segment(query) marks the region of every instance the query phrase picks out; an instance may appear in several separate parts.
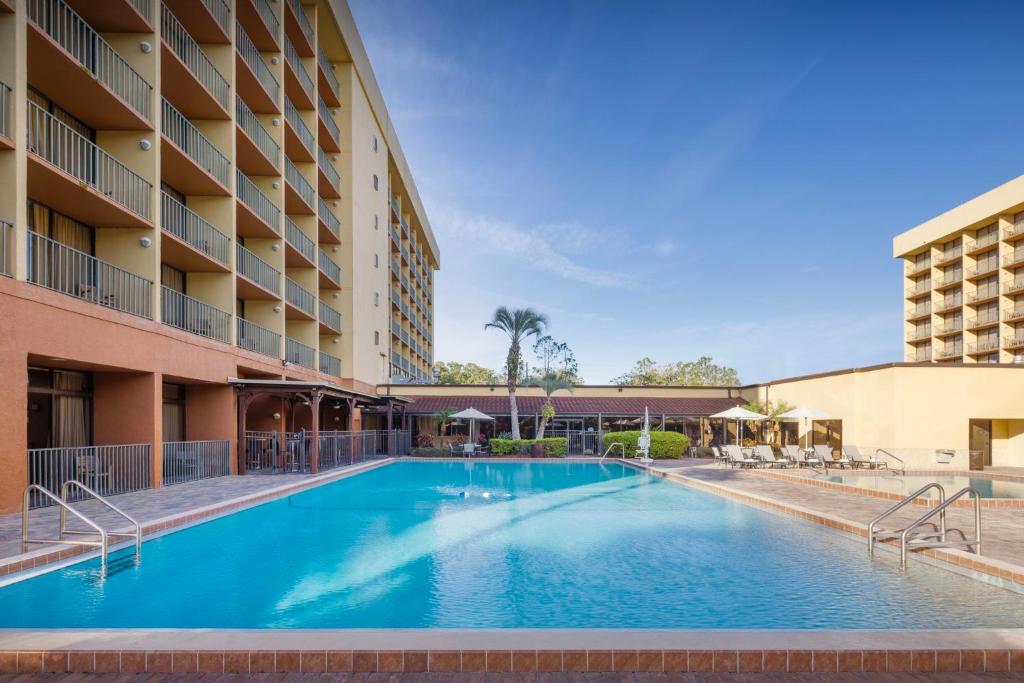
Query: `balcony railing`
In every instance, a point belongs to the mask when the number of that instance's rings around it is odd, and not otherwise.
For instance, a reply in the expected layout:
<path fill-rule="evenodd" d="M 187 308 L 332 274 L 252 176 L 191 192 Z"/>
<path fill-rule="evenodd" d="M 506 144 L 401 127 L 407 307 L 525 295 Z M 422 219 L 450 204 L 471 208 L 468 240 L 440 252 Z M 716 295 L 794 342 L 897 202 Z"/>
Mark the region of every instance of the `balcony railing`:
<path fill-rule="evenodd" d="M 131 3 L 141 16 L 143 16 L 147 23 L 152 24 L 152 19 L 151 4 L 150 0 L 131 0 Z"/>
<path fill-rule="evenodd" d="M 0 82 L 0 136 L 12 139 L 12 125 L 11 104 L 13 100 L 11 88 L 6 83 Z"/>
<path fill-rule="evenodd" d="M 340 230 L 341 228 L 340 221 L 332 212 L 324 199 L 321 196 L 318 200 L 318 215 L 320 220 L 324 222 L 328 229 L 335 237 L 340 239 Z"/>
<path fill-rule="evenodd" d="M 27 144 L 29 152 L 36 155 L 125 208 L 146 219 L 151 220 L 151 184 L 83 136 L 31 101 L 28 101 Z"/>
<path fill-rule="evenodd" d="M 301 31 L 311 45 L 314 43 L 314 31 L 307 17 L 299 0 L 287 0 L 289 5 L 298 19 L 298 23 Z"/>
<path fill-rule="evenodd" d="M 270 5 L 268 0 L 252 0 L 261 19 L 271 35 L 276 39 L 280 27 L 280 23 L 275 14 L 273 9 Z"/>
<path fill-rule="evenodd" d="M 1024 292 L 1024 277 L 1018 277 L 1011 281 L 1004 284 L 1004 294 L 1013 294 L 1021 292 Z"/>
<path fill-rule="evenodd" d="M 324 373 L 337 377 L 341 377 L 341 359 L 321 351 L 319 354 L 319 370 Z"/>
<path fill-rule="evenodd" d="M 936 312 L 949 310 L 957 308 L 963 305 L 963 301 L 962 297 L 959 296 L 955 297 L 949 297 L 935 304 L 935 308 Z"/>
<path fill-rule="evenodd" d="M 945 335 L 960 332 L 963 330 L 963 320 L 957 320 L 950 322 L 937 325 L 935 329 L 937 335 Z"/>
<path fill-rule="evenodd" d="M 151 281 L 98 259 L 88 254 L 33 232 L 29 232 L 27 244 L 27 280 L 37 285 L 109 308 L 151 319 L 152 285 Z"/>
<path fill-rule="evenodd" d="M 400 217 L 401 214 L 399 204 L 396 196 L 392 194 L 389 198 L 390 206 L 396 217 Z"/>
<path fill-rule="evenodd" d="M 0 221 L 0 275 L 13 276 L 14 271 L 13 262 L 15 251 L 15 236 L 13 225 L 4 221 Z"/>
<path fill-rule="evenodd" d="M 285 360 L 290 363 L 294 363 L 311 369 L 315 369 L 314 361 L 316 354 L 316 349 L 286 336 L 285 341 Z"/>
<path fill-rule="evenodd" d="M 230 475 L 230 443 L 227 439 L 216 441 L 184 441 L 163 443 L 162 481 L 163 485 L 169 485 Z"/>
<path fill-rule="evenodd" d="M 911 358 L 911 362 L 930 362 L 932 357 L 930 350 L 926 350 L 915 353 Z"/>
<path fill-rule="evenodd" d="M 81 482 L 102 496 L 106 496 L 151 488 L 152 482 L 151 444 L 114 445 L 29 449 L 27 453 L 28 465 L 28 483 L 41 486 L 51 491 L 60 491 L 65 482 L 74 479 Z M 51 500 L 40 495 L 33 495 L 29 498 L 31 507 L 41 507 L 51 504 Z M 71 495 L 77 499 L 81 493 L 72 491 Z"/>
<path fill-rule="evenodd" d="M 281 209 L 276 205 L 257 187 L 255 183 L 239 170 L 236 170 L 236 190 L 238 198 L 261 219 L 271 227 L 276 233 L 280 233 Z"/>
<path fill-rule="evenodd" d="M 935 356 L 940 359 L 947 359 L 961 356 L 963 352 L 962 346 L 957 346 L 953 347 L 940 349 L 935 352 Z"/>
<path fill-rule="evenodd" d="M 937 287 L 948 287 L 953 285 L 960 284 L 963 280 L 963 272 L 959 269 L 951 273 L 945 274 L 937 280 Z"/>
<path fill-rule="evenodd" d="M 955 247 L 949 248 L 941 252 L 937 257 L 937 263 L 941 264 L 960 259 L 963 255 L 963 246 L 957 246 Z"/>
<path fill-rule="evenodd" d="M 312 99 L 314 92 L 314 85 L 312 79 L 306 70 L 298 53 L 295 49 L 289 38 L 285 35 L 285 59 L 291 66 L 298 79 L 301 86 L 306 94 Z"/>
<path fill-rule="evenodd" d="M 189 70 L 213 96 L 225 111 L 229 111 L 229 87 L 227 81 L 220 73 L 206 54 L 166 5 L 161 2 L 161 37 Z"/>
<path fill-rule="evenodd" d="M 993 230 L 980 237 L 977 237 L 970 246 L 971 251 L 977 251 L 988 247 L 998 242 L 999 236 L 997 230 Z"/>
<path fill-rule="evenodd" d="M 321 118 L 328 130 L 332 139 L 337 143 L 340 139 L 340 130 L 331 113 L 330 108 L 319 95 L 318 98 L 318 106 Z"/>
<path fill-rule="evenodd" d="M 133 68 L 83 19 L 62 0 L 26 0 L 27 17 L 72 56 L 91 74 L 147 120 L 152 121 L 151 97 L 153 87 Z"/>
<path fill-rule="evenodd" d="M 1003 312 L 1004 320 L 1008 322 L 1024 319 L 1024 307 L 1006 308 Z"/>
<path fill-rule="evenodd" d="M 999 316 L 998 311 L 993 310 L 991 311 L 986 311 L 968 320 L 967 327 L 971 329 L 999 322 Z"/>
<path fill-rule="evenodd" d="M 286 302 L 313 317 L 316 315 L 316 297 L 293 279 L 286 277 L 285 282 L 285 296 Z"/>
<path fill-rule="evenodd" d="M 926 281 L 917 283 L 911 286 L 906 289 L 906 296 L 911 297 L 923 294 L 929 292 L 933 286 L 931 280 Z M 415 277 L 419 280 L 419 273 L 414 272 Z"/>
<path fill-rule="evenodd" d="M 243 60 L 253 72 L 258 80 L 273 100 L 277 103 L 280 92 L 280 85 L 265 62 L 257 49 L 243 29 L 239 22 L 236 26 L 236 37 L 237 49 Z M 261 2 L 257 0 L 257 7 Z"/>
<path fill-rule="evenodd" d="M 337 311 L 321 300 L 318 302 L 319 312 L 319 320 L 333 330 L 341 332 L 341 313 Z"/>
<path fill-rule="evenodd" d="M 252 322 L 240 317 L 237 320 L 237 338 L 236 342 L 238 347 L 276 358 L 280 358 L 280 349 L 281 335 Z"/>
<path fill-rule="evenodd" d="M 285 113 L 286 119 L 292 126 L 304 147 L 312 154 L 315 142 L 315 138 L 313 133 L 306 125 L 294 104 L 286 96 L 285 101 Z"/>
<path fill-rule="evenodd" d="M 202 0 L 203 3 L 214 18 L 217 23 L 226 34 L 230 36 L 230 8 L 225 0 Z"/>
<path fill-rule="evenodd" d="M 906 277 L 913 277 L 928 272 L 932 266 L 930 260 L 922 263 L 918 263 L 908 262 L 908 265 L 906 269 Z M 392 208 L 394 208 L 394 200 L 392 197 Z"/>
<path fill-rule="evenodd" d="M 238 124 L 259 149 L 270 159 L 275 168 L 280 169 L 280 147 L 268 130 L 264 127 L 257 116 L 250 110 L 241 97 L 236 97 L 236 116 Z"/>
<path fill-rule="evenodd" d="M 323 170 L 329 182 L 336 190 L 340 190 L 340 175 L 327 155 L 322 148 L 318 148 L 318 158 L 319 168 Z"/>
<path fill-rule="evenodd" d="M 968 303 L 972 303 L 985 300 L 997 296 L 999 292 L 998 284 L 990 284 L 978 288 L 973 292 L 969 293 L 967 296 Z"/>
<path fill-rule="evenodd" d="M 1024 346 L 1024 335 L 1017 334 L 1019 335 L 1004 337 L 1004 346 L 1008 349 L 1016 349 Z"/>
<path fill-rule="evenodd" d="M 1020 249 L 1015 249 L 1014 251 L 1008 252 L 1003 256 L 1003 266 L 1009 268 L 1024 264 L 1024 250 Z"/>
<path fill-rule="evenodd" d="M 317 60 L 320 67 L 325 75 L 330 87 L 336 98 L 340 98 L 340 86 L 331 64 L 326 54 L 320 46 L 318 50 Z"/>
<path fill-rule="evenodd" d="M 227 188 L 229 181 L 229 161 L 192 123 L 165 99 L 162 99 L 162 132 L 193 161 Z"/>
<path fill-rule="evenodd" d="M 1004 235 L 1007 240 L 1016 238 L 1024 233 L 1024 212 L 1014 214 L 1013 220 L 1013 224 L 1007 228 Z"/>
<path fill-rule="evenodd" d="M 341 269 L 327 254 L 323 249 L 319 249 L 318 256 L 318 263 L 320 270 L 324 272 L 331 280 L 337 283 L 341 283 Z"/>
<path fill-rule="evenodd" d="M 172 235 L 223 264 L 227 265 L 229 256 L 229 238 L 168 193 L 161 191 L 161 215 L 162 229 Z"/>
<path fill-rule="evenodd" d="M 968 345 L 967 350 L 969 354 L 988 353 L 999 350 L 999 341 L 997 337 L 996 339 L 980 341 Z"/>
<path fill-rule="evenodd" d="M 307 236 L 291 219 L 286 216 L 286 225 L 285 238 L 288 244 L 294 248 L 312 263 L 316 263 L 316 247 L 314 241 Z"/>
<path fill-rule="evenodd" d="M 227 343 L 229 339 L 230 314 L 213 306 L 162 285 L 161 290 L 161 319 L 163 323 L 201 336 Z"/>
<path fill-rule="evenodd" d="M 989 259 L 982 263 L 979 263 L 974 267 L 967 269 L 967 278 L 978 278 L 997 271 L 999 267 L 998 259 Z"/>
<path fill-rule="evenodd" d="M 267 290 L 280 296 L 280 272 L 240 244 L 236 244 L 236 267 L 238 273 Z"/>
<path fill-rule="evenodd" d="M 301 197 L 305 201 L 307 205 L 311 207 L 315 206 L 316 192 L 312 185 L 306 179 L 292 161 L 286 157 L 285 162 L 285 176 L 286 180 Z"/>

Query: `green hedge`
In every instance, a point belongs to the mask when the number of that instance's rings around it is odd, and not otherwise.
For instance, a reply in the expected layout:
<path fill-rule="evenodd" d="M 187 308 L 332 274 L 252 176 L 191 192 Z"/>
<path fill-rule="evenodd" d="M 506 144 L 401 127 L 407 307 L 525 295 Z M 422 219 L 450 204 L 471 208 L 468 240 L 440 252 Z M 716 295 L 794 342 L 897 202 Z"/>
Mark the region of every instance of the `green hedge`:
<path fill-rule="evenodd" d="M 446 457 L 450 455 L 448 448 L 426 447 L 416 447 L 411 450 L 411 456 L 416 457 L 426 457 L 437 458 Z"/>
<path fill-rule="evenodd" d="M 544 455 L 550 457 L 564 457 L 567 453 L 567 438 L 524 439 L 518 440 L 493 438 L 488 441 L 493 455 L 530 455 L 532 445 L 536 443 L 542 444 L 544 449 Z"/>
<path fill-rule="evenodd" d="M 689 437 L 684 434 L 672 432 L 651 431 L 650 458 L 681 458 L 689 447 L 690 443 Z M 605 451 L 612 443 L 623 443 L 626 457 L 635 457 L 637 444 L 641 435 L 641 431 L 623 431 L 604 434 L 603 441 Z M 619 449 L 615 450 L 611 455 L 616 455 Z"/>

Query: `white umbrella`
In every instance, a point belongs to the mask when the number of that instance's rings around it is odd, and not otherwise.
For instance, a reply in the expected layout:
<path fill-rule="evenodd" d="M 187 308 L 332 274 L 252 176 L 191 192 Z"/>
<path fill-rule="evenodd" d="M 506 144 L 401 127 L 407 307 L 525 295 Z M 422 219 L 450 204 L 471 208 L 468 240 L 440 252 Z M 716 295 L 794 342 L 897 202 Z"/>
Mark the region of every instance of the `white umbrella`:
<path fill-rule="evenodd" d="M 469 408 L 449 416 L 455 419 L 466 419 L 470 420 L 469 439 L 469 443 L 475 443 L 473 436 L 473 429 L 474 425 L 477 420 L 484 420 L 493 421 L 495 418 L 485 414 L 474 408 Z"/>
<path fill-rule="evenodd" d="M 650 451 L 650 433 L 649 412 L 647 407 L 645 406 L 642 431 L 638 441 L 637 450 L 637 454 L 641 461 L 650 461 L 649 453 Z"/>
<path fill-rule="evenodd" d="M 733 408 L 711 415 L 711 418 L 736 419 L 738 424 L 737 437 L 737 446 L 741 443 L 742 433 L 742 420 L 758 421 L 768 419 L 768 416 L 744 408 L 740 406 L 734 406 Z"/>
<path fill-rule="evenodd" d="M 779 419 L 796 419 L 815 420 L 826 419 L 831 416 L 824 412 L 808 406 L 800 406 L 779 415 Z M 808 446 L 811 446 L 811 435 L 809 430 L 804 430 L 808 435 Z"/>

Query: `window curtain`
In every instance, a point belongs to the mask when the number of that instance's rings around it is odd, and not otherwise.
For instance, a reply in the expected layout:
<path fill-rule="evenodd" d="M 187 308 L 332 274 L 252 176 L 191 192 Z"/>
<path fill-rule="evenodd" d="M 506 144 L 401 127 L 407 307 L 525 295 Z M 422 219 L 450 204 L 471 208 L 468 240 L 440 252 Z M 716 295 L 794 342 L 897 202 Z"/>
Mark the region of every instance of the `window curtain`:
<path fill-rule="evenodd" d="M 166 442 L 185 441 L 185 406 L 180 403 L 163 403 L 163 440 Z"/>
<path fill-rule="evenodd" d="M 90 445 L 91 396 L 69 395 L 58 393 L 54 397 L 54 446 L 59 447 L 74 447 Z M 84 393 L 88 390 L 86 378 L 84 374 L 55 371 L 53 377 L 53 386 L 55 391 Z"/>

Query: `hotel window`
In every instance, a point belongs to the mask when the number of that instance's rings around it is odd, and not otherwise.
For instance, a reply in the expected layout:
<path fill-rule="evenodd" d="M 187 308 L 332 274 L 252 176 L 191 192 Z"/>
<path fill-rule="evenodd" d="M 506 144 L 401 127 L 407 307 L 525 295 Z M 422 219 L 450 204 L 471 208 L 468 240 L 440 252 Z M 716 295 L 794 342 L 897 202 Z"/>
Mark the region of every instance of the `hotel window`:
<path fill-rule="evenodd" d="M 377 346 L 381 345 L 380 344 L 380 332 L 375 330 L 374 335 L 374 344 Z"/>
<path fill-rule="evenodd" d="M 374 266 L 375 268 L 379 268 L 379 254 L 375 253 L 373 261 L 374 261 Z"/>
<path fill-rule="evenodd" d="M 998 238 L 998 227 L 996 223 L 994 223 L 977 230 L 975 238 L 976 245 L 981 246 L 988 244 L 995 243 Z"/>
<path fill-rule="evenodd" d="M 925 267 L 929 265 L 931 260 L 931 256 L 930 251 L 926 251 L 910 257 L 910 260 L 913 265 L 913 270 L 917 270 Z"/>
<path fill-rule="evenodd" d="M 185 386 L 180 384 L 164 383 L 162 387 L 163 399 L 163 441 L 167 442 L 186 441 L 186 395 Z"/>
<path fill-rule="evenodd" d="M 944 260 L 959 257 L 962 252 L 962 243 L 961 238 L 958 237 L 941 245 L 941 254 L 940 258 Z"/>
<path fill-rule="evenodd" d="M 379 190 L 379 179 L 378 177 L 375 173 L 373 176 L 373 187 L 375 191 Z"/>
<path fill-rule="evenodd" d="M 374 135 L 372 139 L 372 147 L 374 152 L 378 152 L 378 139 L 376 135 Z"/>
<path fill-rule="evenodd" d="M 165 263 L 161 263 L 161 284 L 166 287 L 181 294 L 186 294 L 186 273 Z"/>
<path fill-rule="evenodd" d="M 998 268 L 998 249 L 993 249 L 978 258 L 976 266 L 978 272 L 984 272 L 993 269 Z"/>
<path fill-rule="evenodd" d="M 29 200 L 28 205 L 28 228 L 33 232 L 89 255 L 94 255 L 95 232 L 92 227 L 79 222 L 48 207 Z"/>
<path fill-rule="evenodd" d="M 379 228 L 379 216 L 376 214 L 374 214 L 373 219 L 373 224 L 374 230 L 378 230 Z"/>
<path fill-rule="evenodd" d="M 75 447 L 92 445 L 93 381 L 90 373 L 29 367 L 28 372 L 28 425 L 27 448 Z"/>

